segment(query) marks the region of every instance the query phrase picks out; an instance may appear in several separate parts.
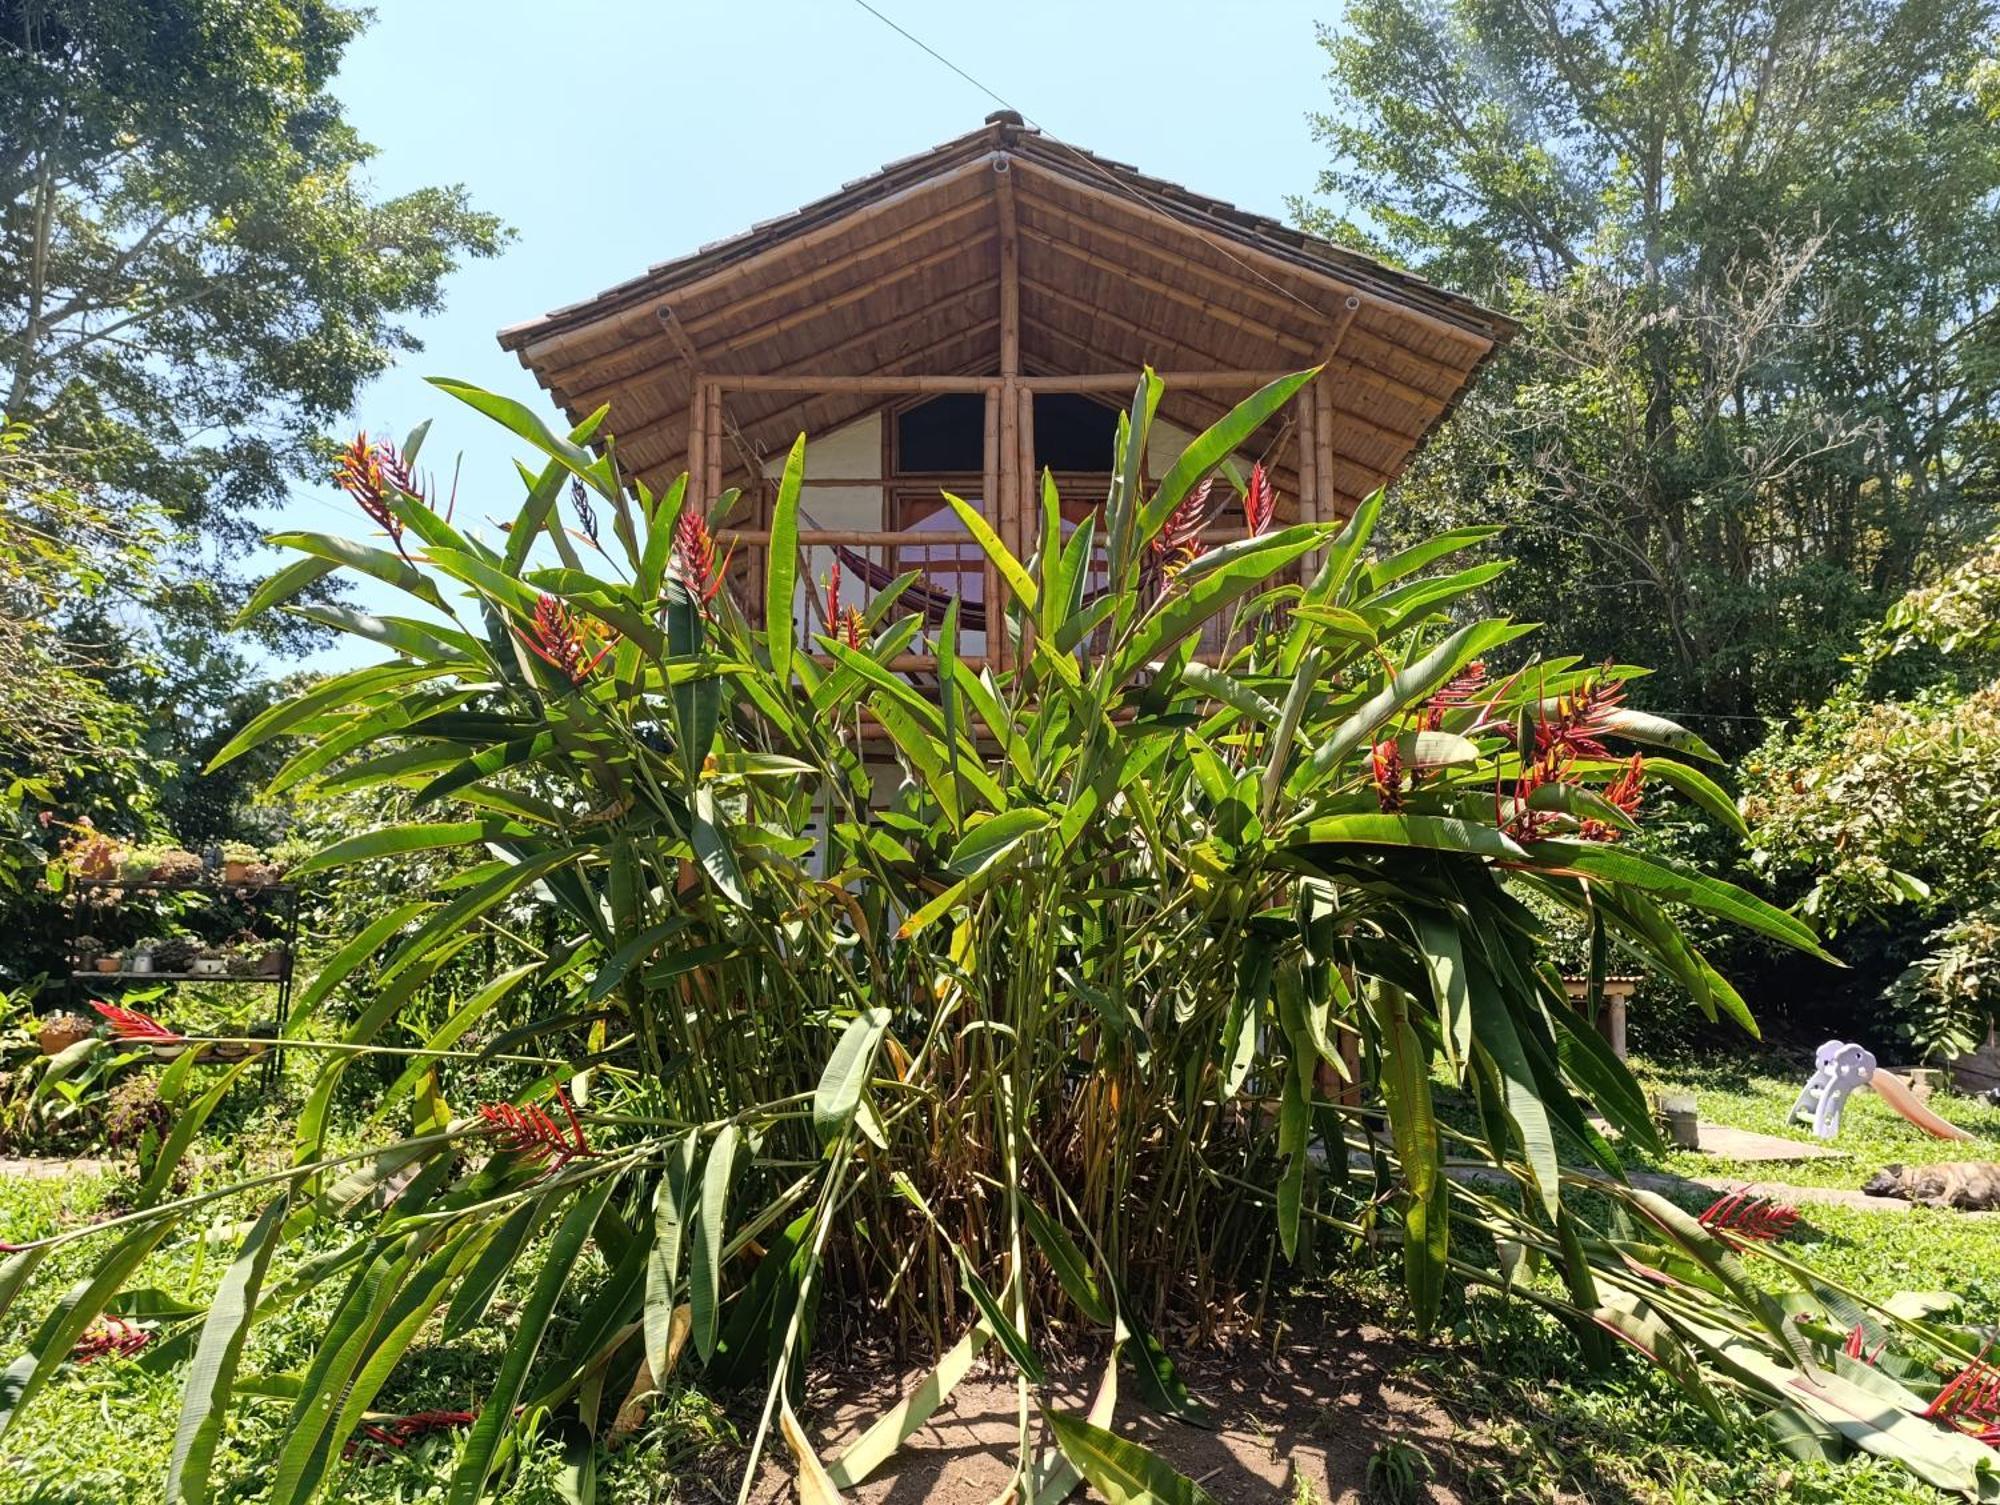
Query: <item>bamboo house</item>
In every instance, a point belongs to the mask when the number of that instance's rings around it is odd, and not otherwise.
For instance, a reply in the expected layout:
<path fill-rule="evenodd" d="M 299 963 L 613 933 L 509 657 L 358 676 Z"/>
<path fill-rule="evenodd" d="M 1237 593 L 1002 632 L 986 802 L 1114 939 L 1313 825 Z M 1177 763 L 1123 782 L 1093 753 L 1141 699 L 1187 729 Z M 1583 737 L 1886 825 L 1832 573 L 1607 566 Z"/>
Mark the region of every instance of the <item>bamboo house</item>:
<path fill-rule="evenodd" d="M 1371 259 L 1061 142 L 1000 111 L 976 131 L 863 178 L 816 202 L 499 335 L 576 423 L 606 403 L 620 463 L 659 490 L 686 469 L 693 500 L 709 508 L 732 487 L 743 493 L 718 536 L 736 546 L 740 573 L 759 574 L 776 474 L 796 433 L 810 434 L 800 540 L 809 555 L 794 613 L 801 640 L 821 623 L 820 581 L 838 564 L 850 604 L 912 569 L 922 573 L 896 607 L 938 616 L 950 595 L 960 598 L 963 656 L 1006 658 L 1010 645 L 985 631 L 1005 587 L 941 501 L 945 489 L 977 503 L 1018 554 L 1040 518 L 1039 472 L 1053 471 L 1073 524 L 1105 493 L 1118 420 L 1143 365 L 1159 370 L 1168 386 L 1146 465 L 1157 476 L 1182 444 L 1244 395 L 1281 374 L 1324 362 L 1325 373 L 1244 448 L 1242 466 L 1261 460 L 1276 480 L 1282 520 L 1337 518 L 1397 475 L 1514 326 L 1504 316 Z M 1210 542 L 1241 533 L 1241 511 L 1231 506 L 1210 520 Z M 746 611 L 761 611 L 761 588 L 741 591 Z M 918 672 L 934 661 L 915 651 L 899 667 Z"/>

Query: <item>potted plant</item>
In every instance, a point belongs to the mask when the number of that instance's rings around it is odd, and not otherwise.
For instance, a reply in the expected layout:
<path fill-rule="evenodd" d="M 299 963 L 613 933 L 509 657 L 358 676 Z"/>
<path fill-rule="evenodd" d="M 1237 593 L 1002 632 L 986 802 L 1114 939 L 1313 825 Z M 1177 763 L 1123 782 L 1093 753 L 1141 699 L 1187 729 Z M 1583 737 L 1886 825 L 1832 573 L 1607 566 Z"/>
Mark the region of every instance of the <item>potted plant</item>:
<path fill-rule="evenodd" d="M 125 844 L 117 838 L 97 831 L 85 821 L 79 821 L 74 829 L 76 833 L 63 845 L 60 859 L 70 873 L 79 878 L 114 880 L 120 875 L 127 850 Z"/>
<path fill-rule="evenodd" d="M 155 968 L 155 950 L 160 943 L 158 937 L 146 937 L 137 941 L 127 950 L 124 960 L 124 970 L 138 974 L 151 974 Z"/>
<path fill-rule="evenodd" d="M 92 935 L 84 935 L 76 938 L 74 945 L 74 971 L 86 972 L 94 970 L 98 959 L 106 949 L 103 941 Z"/>
<path fill-rule="evenodd" d="M 204 868 L 201 859 L 194 853 L 180 847 L 169 847 L 161 850 L 152 868 L 152 881 L 163 886 L 177 886 L 196 882 L 201 878 Z"/>
<path fill-rule="evenodd" d="M 53 1057 L 77 1043 L 92 1036 L 96 1030 L 96 1022 L 79 1014 L 64 1012 L 47 1016 L 40 1021 L 37 1032 L 37 1042 L 43 1055 Z"/>
<path fill-rule="evenodd" d="M 232 841 L 223 843 L 221 849 L 223 876 L 225 882 L 232 884 L 241 884 L 250 882 L 252 869 L 261 861 L 261 854 L 257 848 L 246 843 Z"/>
<path fill-rule="evenodd" d="M 260 950 L 240 947 L 230 947 L 227 952 L 225 965 L 228 975 L 235 977 L 250 977 L 258 975 L 262 960 Z"/>
<path fill-rule="evenodd" d="M 227 971 L 227 953 L 221 949 L 210 947 L 205 947 L 200 949 L 194 958 L 189 970 L 195 976 L 213 977 L 225 975 Z"/>
<path fill-rule="evenodd" d="M 129 882 L 143 882 L 152 881 L 164 849 L 156 846 L 143 845 L 134 847 L 125 854 L 120 870 L 120 877 Z"/>
<path fill-rule="evenodd" d="M 200 944 L 192 938 L 184 936 L 174 936 L 156 941 L 153 950 L 153 965 L 157 973 L 184 975 L 192 971 L 194 962 L 201 950 Z"/>

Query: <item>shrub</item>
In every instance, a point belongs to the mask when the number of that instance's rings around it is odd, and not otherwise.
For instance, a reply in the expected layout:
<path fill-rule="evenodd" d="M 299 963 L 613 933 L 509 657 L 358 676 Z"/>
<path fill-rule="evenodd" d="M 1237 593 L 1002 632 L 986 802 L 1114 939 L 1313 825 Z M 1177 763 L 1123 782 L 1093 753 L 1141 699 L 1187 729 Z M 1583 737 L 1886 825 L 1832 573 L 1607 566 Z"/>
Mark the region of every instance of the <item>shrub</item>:
<path fill-rule="evenodd" d="M 1480 529 L 1369 557 L 1379 494 L 1346 523 L 1273 527 L 1261 472 L 1247 482 L 1248 538 L 1201 547 L 1217 470 L 1310 376 L 1275 382 L 1220 421 L 1149 492 L 1140 471 L 1160 387 L 1149 373 L 1134 401 L 1110 498 L 1065 542 L 1052 483 L 1031 557 L 1018 560 L 965 503 L 950 502 L 1009 585 L 1014 668 L 974 668 L 959 655 L 960 613 L 829 612 L 808 652 L 792 642 L 802 437 L 776 497 L 763 632 L 744 621 L 704 518 L 583 449 L 603 415 L 562 439 L 508 400 L 451 385 L 548 457 L 499 549 L 460 532 L 417 488 L 415 448 L 356 441 L 339 478 L 389 547 L 296 532 L 277 540 L 302 555 L 255 595 L 256 613 L 343 567 L 403 590 L 426 616 L 300 610 L 391 648 L 394 659 L 334 676 L 245 730 L 218 764 L 288 730 L 303 736 L 290 778 L 410 807 L 411 817 L 341 837 L 297 867 L 300 876 L 426 851 L 479 853 L 440 893 L 381 912 L 315 979 L 315 1000 L 372 958 L 380 991 L 348 1024 L 301 1117 L 296 1168 L 279 1179 L 199 1340 L 225 1367 L 195 1366 L 170 1484 L 197 1483 L 229 1397 L 228 1367 L 277 1247 L 313 1225 L 355 1223 L 351 1260 L 299 1278 L 350 1281 L 282 1433 L 282 1500 L 309 1495 L 434 1311 L 448 1342 L 480 1321 L 500 1276 L 533 1243 L 541 1265 L 457 1466 L 453 1498 L 480 1496 L 520 1415 L 668 1375 L 685 1339 L 708 1384 L 766 1383 L 752 1455 L 778 1427 L 805 1472 L 819 1471 L 790 1415 L 826 1291 L 908 1319 L 956 1372 L 996 1343 L 1053 1429 L 1069 1477 L 1138 1467 L 1157 1488 L 1201 1498 L 1154 1458 L 1053 1407 L 1041 1354 L 1053 1318 L 1104 1334 L 1155 1406 L 1197 1411 L 1156 1336 L 1162 1321 L 1308 1259 L 1317 1235 L 1400 1241 L 1412 1317 L 1427 1328 L 1453 1279 L 1516 1287 L 1480 1254 L 1493 1240 L 1561 1269 L 1576 1307 L 1658 1355 L 1724 1328 L 1790 1376 L 1787 1330 L 1710 1233 L 1619 1181 L 1619 1159 L 1585 1116 L 1593 1106 L 1635 1143 L 1658 1145 L 1643 1094 L 1566 997 L 1523 892 L 1582 923 L 1596 953 L 1672 977 L 1709 1014 L 1749 1022 L 1742 1000 L 1662 913 L 1673 902 L 1815 951 L 1806 926 L 1739 889 L 1620 841 L 1663 785 L 1736 822 L 1687 731 L 1624 706 L 1620 675 L 1559 657 L 1489 672 L 1529 631 L 1504 619 L 1452 620 L 1492 570 L 1434 571 Z M 536 905 L 551 941 L 463 996 L 415 1051 L 381 1039 L 403 999 L 506 905 Z M 349 1063 L 368 1055 L 409 1063 L 372 1108 L 414 1115 L 411 1137 L 330 1157 L 327 1112 Z M 527 996 L 536 1004 L 468 1069 L 519 1070 L 516 1098 L 445 1110 L 457 1045 Z M 558 1299 L 593 1239 L 612 1266 L 550 1357 L 539 1353 Z M 611 511 L 587 565 L 552 509 L 572 479 Z M 30 1401 L 93 1303 L 60 1307 L 18 1373 Z M 1480 1139 L 1441 1126 L 1430 1082 L 1438 1057 L 1479 1108 Z M 1620 1198 L 1638 1233 L 1615 1247 L 1577 1218 L 1577 1186 Z M 1479 1156 L 1518 1185 L 1522 1208 L 1444 1176 L 1445 1154 Z M 193 1198 L 108 1224 L 141 1252 L 191 1212 Z M 1724 1273 L 1665 1302 L 1645 1272 L 1666 1265 Z M 1381 1195 L 1346 1194 L 1350 1151 L 1379 1155 Z M 887 1455 L 871 1442 L 834 1464 L 832 1486 L 856 1480 Z M 933 696 L 890 667 L 919 647 L 935 658 Z M 1596 1157 L 1591 1173 L 1558 1166 L 1558 1129 Z M 885 803 L 869 754 L 879 748 L 903 773 Z M 281 1048 L 315 1048 L 301 1021 Z"/>

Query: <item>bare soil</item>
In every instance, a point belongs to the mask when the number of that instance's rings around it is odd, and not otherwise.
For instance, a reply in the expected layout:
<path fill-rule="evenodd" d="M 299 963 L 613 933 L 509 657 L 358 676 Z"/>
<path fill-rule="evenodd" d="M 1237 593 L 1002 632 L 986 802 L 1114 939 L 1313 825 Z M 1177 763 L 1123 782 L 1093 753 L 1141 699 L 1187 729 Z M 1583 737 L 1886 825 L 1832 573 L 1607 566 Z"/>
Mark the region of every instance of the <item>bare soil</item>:
<path fill-rule="evenodd" d="M 1456 1505 L 1486 1496 L 1463 1486 L 1481 1471 L 1482 1437 L 1461 1424 L 1407 1367 L 1410 1351 L 1393 1336 L 1321 1304 L 1301 1302 L 1275 1334 L 1243 1339 L 1228 1351 L 1175 1357 L 1192 1390 L 1214 1413 L 1213 1429 L 1198 1428 L 1150 1413 L 1138 1397 L 1129 1370 L 1121 1376 L 1115 1430 L 1147 1445 L 1225 1504 L 1293 1500 L 1301 1478 L 1316 1492 L 1303 1498 L 1333 1505 L 1358 1505 L 1368 1499 L 1368 1461 L 1388 1441 L 1419 1448 L 1434 1470 L 1406 1499 Z M 926 1425 L 868 1480 L 844 1493 L 852 1505 L 992 1505 L 1009 1485 L 1017 1443 L 1017 1398 L 1010 1374 L 999 1365 L 982 1360 Z M 877 1366 L 824 1377 L 812 1385 L 806 1429 L 822 1459 L 831 1459 L 921 1378 L 921 1371 L 901 1372 Z M 795 1499 L 790 1459 L 779 1442 L 752 1499 L 763 1505 Z M 1078 1364 L 1057 1384 L 1057 1404 L 1079 1415 L 1087 1409 L 1102 1368 Z M 1087 1488 L 1072 1499 L 1101 1500 Z"/>

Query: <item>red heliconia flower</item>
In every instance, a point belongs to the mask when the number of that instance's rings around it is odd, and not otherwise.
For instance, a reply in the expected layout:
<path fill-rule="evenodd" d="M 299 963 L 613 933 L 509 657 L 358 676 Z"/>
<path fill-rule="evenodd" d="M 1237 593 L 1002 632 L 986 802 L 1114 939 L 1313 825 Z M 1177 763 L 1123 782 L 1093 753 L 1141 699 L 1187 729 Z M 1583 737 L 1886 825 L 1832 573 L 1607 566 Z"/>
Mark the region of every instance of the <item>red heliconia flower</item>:
<path fill-rule="evenodd" d="M 1386 812 L 1394 812 L 1403 808 L 1404 778 L 1400 750 L 1394 737 L 1377 742 L 1372 749 L 1370 762 L 1371 776 L 1381 809 Z"/>
<path fill-rule="evenodd" d="M 1487 681 L 1487 670 L 1483 660 L 1475 660 L 1444 686 L 1432 695 L 1426 703 L 1424 720 L 1426 730 L 1440 730 L 1444 716 L 1448 711 L 1468 705 L 1485 689 Z"/>
<path fill-rule="evenodd" d="M 537 599 L 532 634 L 516 630 L 516 636 L 538 657 L 576 684 L 582 684 L 609 653 L 614 643 L 607 635 L 592 652 L 588 641 L 602 632 L 594 622 L 581 622 L 560 599 L 545 593 Z"/>
<path fill-rule="evenodd" d="M 1604 791 L 1604 799 L 1629 817 L 1636 817 L 1643 799 L 1644 767 L 1643 755 L 1635 753 L 1623 771 Z M 1581 823 L 1580 834 L 1586 840 L 1605 842 L 1617 841 L 1623 833 L 1619 828 L 1607 822 L 1587 819 Z"/>
<path fill-rule="evenodd" d="M 1738 1191 L 1719 1197 L 1697 1220 L 1712 1232 L 1733 1240 L 1774 1241 L 1788 1233 L 1800 1218 L 1798 1209 L 1746 1191 Z"/>
<path fill-rule="evenodd" d="M 1595 759 L 1607 756 L 1601 738 L 1610 731 L 1608 716 L 1622 705 L 1625 693 L 1622 683 L 1598 677 L 1587 680 L 1572 693 L 1558 698 L 1552 713 L 1536 723 L 1537 756 L 1568 762 L 1575 759 Z"/>
<path fill-rule="evenodd" d="M 386 440 L 371 442 L 365 431 L 358 434 L 342 453 L 335 467 L 335 482 L 348 494 L 371 520 L 384 529 L 399 548 L 404 523 L 393 507 L 394 496 L 399 493 L 421 502 L 426 497 L 395 446 Z"/>
<path fill-rule="evenodd" d="M 101 1000 L 91 1000 L 91 1007 L 110 1024 L 114 1034 L 120 1038 L 160 1044 L 185 1044 L 185 1037 L 168 1029 L 149 1015 Z"/>
<path fill-rule="evenodd" d="M 430 1410 L 406 1414 L 383 1423 L 363 1424 L 360 1437 L 351 1439 L 344 1445 L 344 1456 L 352 1459 L 362 1452 L 364 1442 L 378 1445 L 368 1456 L 375 1461 L 387 1456 L 385 1449 L 405 1449 L 411 1441 L 429 1434 L 474 1425 L 477 1413 L 454 1410 Z"/>
<path fill-rule="evenodd" d="M 1990 1446 L 2000 1446 L 2000 1371 L 1987 1362 L 1983 1353 L 1944 1386 L 1921 1414 L 1926 1418 L 1945 1422 Z"/>
<path fill-rule="evenodd" d="M 1193 490 L 1169 515 L 1149 545 L 1156 566 L 1170 578 L 1200 554 L 1200 536 L 1206 524 L 1209 500 L 1213 485 L 1212 476 Z"/>
<path fill-rule="evenodd" d="M 713 539 L 702 517 L 692 508 L 684 508 L 676 524 L 674 547 L 675 557 L 684 582 L 705 610 L 713 600 L 724 582 L 728 558 L 717 561 Z"/>
<path fill-rule="evenodd" d="M 860 650 L 867 638 L 866 618 L 855 606 L 842 606 L 840 592 L 841 572 L 837 559 L 831 567 L 826 580 L 826 636 L 837 639 L 851 649 Z"/>
<path fill-rule="evenodd" d="M 496 1103 L 480 1106 L 478 1114 L 497 1143 L 531 1161 L 548 1160 L 547 1171 L 554 1172 L 573 1159 L 594 1157 L 596 1153 L 587 1143 L 581 1125 L 561 1087 L 556 1088 L 556 1098 L 568 1121 L 568 1134 L 540 1106 L 522 1108 L 510 1103 Z"/>
<path fill-rule="evenodd" d="M 152 1341 L 154 1334 L 116 1316 L 104 1315 L 93 1322 L 76 1343 L 71 1352 L 72 1359 L 79 1365 L 85 1365 L 107 1356 L 127 1357 L 139 1351 Z"/>
<path fill-rule="evenodd" d="M 1865 1324 L 1858 1323 L 1850 1330 L 1842 1350 L 1844 1355 L 1872 1368 L 1877 1364 L 1882 1353 L 1886 1349 L 1888 1340 L 1884 1338 L 1871 1353 L 1865 1348 Z"/>
<path fill-rule="evenodd" d="M 1275 489 L 1262 463 L 1258 462 L 1253 465 L 1244 494 L 1243 505 L 1247 529 L 1251 536 L 1260 536 L 1268 530 L 1275 517 Z"/>

